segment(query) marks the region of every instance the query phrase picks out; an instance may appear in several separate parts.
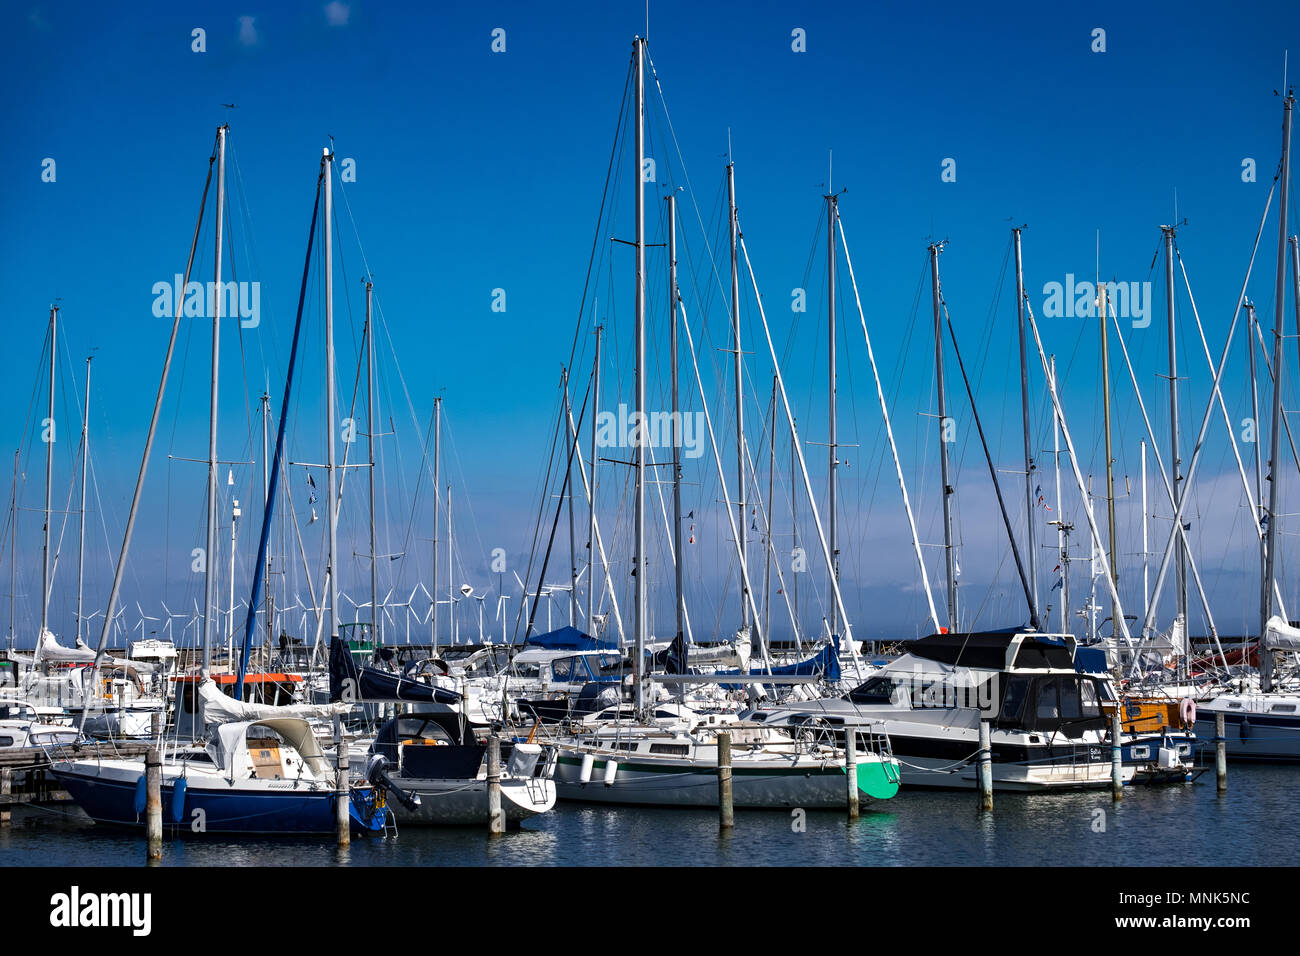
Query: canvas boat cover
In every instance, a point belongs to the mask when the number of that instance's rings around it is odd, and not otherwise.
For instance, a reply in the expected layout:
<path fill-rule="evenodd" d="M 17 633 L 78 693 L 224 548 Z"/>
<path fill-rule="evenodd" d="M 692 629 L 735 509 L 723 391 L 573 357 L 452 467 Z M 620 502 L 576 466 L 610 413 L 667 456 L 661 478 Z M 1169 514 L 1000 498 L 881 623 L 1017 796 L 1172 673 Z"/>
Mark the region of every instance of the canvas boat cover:
<path fill-rule="evenodd" d="M 1268 650 L 1277 650 L 1295 652 L 1300 652 L 1300 628 L 1292 627 L 1279 616 L 1273 615 L 1267 622 L 1262 641 L 1263 647 Z"/>
<path fill-rule="evenodd" d="M 346 703 L 277 705 L 236 700 L 222 693 L 209 678 L 199 683 L 198 694 L 202 703 L 202 711 L 205 723 L 221 724 L 278 717 L 317 718 L 329 718 L 346 713 L 352 705 Z"/>

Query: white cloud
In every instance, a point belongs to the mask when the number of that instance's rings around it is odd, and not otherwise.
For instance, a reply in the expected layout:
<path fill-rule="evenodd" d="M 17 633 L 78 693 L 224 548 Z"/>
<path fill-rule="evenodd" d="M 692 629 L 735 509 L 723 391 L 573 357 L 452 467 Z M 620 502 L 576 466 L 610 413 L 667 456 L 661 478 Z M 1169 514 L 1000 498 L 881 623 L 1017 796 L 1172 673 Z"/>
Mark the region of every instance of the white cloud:
<path fill-rule="evenodd" d="M 247 48 L 256 45 L 260 39 L 254 24 L 254 16 L 239 16 L 239 43 Z"/>
<path fill-rule="evenodd" d="M 350 9 L 349 5 L 338 0 L 331 0 L 331 2 L 325 5 L 324 10 L 327 21 L 331 26 L 342 26 L 348 23 L 350 13 Z"/>

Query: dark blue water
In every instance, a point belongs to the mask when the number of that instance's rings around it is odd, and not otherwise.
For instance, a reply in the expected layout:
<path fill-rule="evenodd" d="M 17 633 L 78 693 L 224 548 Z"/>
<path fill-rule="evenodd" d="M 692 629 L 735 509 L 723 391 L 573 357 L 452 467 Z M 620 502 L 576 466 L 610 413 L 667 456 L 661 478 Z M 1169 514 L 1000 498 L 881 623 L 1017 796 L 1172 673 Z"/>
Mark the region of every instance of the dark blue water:
<path fill-rule="evenodd" d="M 801 833 L 786 811 L 737 811 L 734 833 L 720 836 L 715 811 L 599 807 L 561 803 L 552 814 L 526 822 L 521 829 L 491 839 L 484 829 L 404 828 L 397 838 L 358 838 L 343 852 L 326 839 L 174 839 L 165 844 L 163 866 L 303 865 L 419 866 L 440 865 L 1069 865 L 1102 866 L 1292 865 L 1296 859 L 1293 839 L 1278 839 L 1276 826 L 1290 817 L 1300 768 L 1232 766 L 1226 795 L 1216 795 L 1212 770 L 1194 783 L 1160 787 L 1130 787 L 1117 805 L 1107 792 L 1048 795 L 997 794 L 994 814 L 978 814 L 975 794 L 905 791 L 850 823 L 840 812 L 808 811 Z M 136 865 L 144 859 L 143 836 L 97 827 L 80 813 L 29 809 L 16 812 L 14 828 L 0 832 L 0 865 L 79 866 Z"/>

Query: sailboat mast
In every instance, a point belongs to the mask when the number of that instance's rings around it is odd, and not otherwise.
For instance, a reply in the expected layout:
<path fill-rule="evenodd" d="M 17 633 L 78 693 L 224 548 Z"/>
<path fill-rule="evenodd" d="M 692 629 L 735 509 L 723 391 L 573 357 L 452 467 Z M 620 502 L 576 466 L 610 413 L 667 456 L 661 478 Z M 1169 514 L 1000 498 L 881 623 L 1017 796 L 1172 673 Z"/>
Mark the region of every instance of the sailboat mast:
<path fill-rule="evenodd" d="M 16 499 L 18 482 L 20 449 L 15 451 L 11 494 L 10 525 L 11 532 L 10 563 L 10 604 L 8 649 L 13 651 L 16 633 L 16 545 L 17 532 L 16 511 Z"/>
<path fill-rule="evenodd" d="M 767 546 L 765 551 L 764 600 L 764 612 L 763 633 L 770 646 L 771 636 L 770 626 L 772 597 L 771 590 L 771 574 L 774 549 L 773 524 L 774 516 L 774 490 L 777 396 L 777 382 L 774 375 L 771 402 L 771 415 L 769 441 L 769 473 L 768 494 L 766 502 L 767 512 Z"/>
<path fill-rule="evenodd" d="M 1060 436 L 1059 419 L 1053 411 L 1053 422 L 1055 494 L 1057 513 L 1058 560 L 1061 576 L 1061 588 L 1059 624 L 1061 634 L 1070 633 L 1070 623 L 1068 531 L 1064 518 L 1060 466 Z M 1054 384 L 1056 374 L 1055 355 L 1050 357 L 1050 372 Z"/>
<path fill-rule="evenodd" d="M 684 594 L 684 553 L 682 549 L 681 473 L 681 414 L 679 400 L 679 385 L 677 316 L 678 300 L 676 238 L 676 194 L 671 192 L 667 198 L 668 210 L 670 388 L 672 408 L 670 418 L 673 430 L 672 453 L 673 483 L 673 545 L 675 560 L 675 639 L 683 638 L 685 613 Z"/>
<path fill-rule="evenodd" d="M 1106 491 L 1108 526 L 1108 546 L 1110 570 L 1113 582 L 1118 586 L 1118 571 L 1116 559 L 1116 524 L 1114 494 L 1110 383 L 1108 333 L 1107 323 L 1108 315 L 1108 294 L 1098 279 L 1097 285 L 1098 301 L 1101 324 L 1101 361 Z M 1112 634 L 1114 634 L 1120 612 L 1118 605 L 1112 602 Z"/>
<path fill-rule="evenodd" d="M 941 300 L 938 259 L 942 244 L 931 244 L 929 248 L 932 282 L 933 312 L 940 447 L 941 491 L 944 531 L 948 600 L 948 626 L 950 631 L 956 631 L 958 624 L 957 591 L 957 576 L 952 531 L 951 498 L 953 491 L 951 486 L 947 442 L 948 424 L 943 366 L 943 338 L 941 324 Z"/>
<path fill-rule="evenodd" d="M 371 640 L 383 644 L 379 626 L 381 618 L 378 607 L 378 563 L 375 512 L 375 476 L 376 464 L 374 443 L 376 423 L 375 412 L 374 374 L 375 370 L 373 314 L 372 309 L 372 282 L 368 279 L 365 286 L 366 294 L 366 346 L 367 362 L 368 488 L 368 512 L 370 555 Z"/>
<path fill-rule="evenodd" d="M 438 642 L 438 604 L 437 593 L 439 584 L 438 569 L 438 537 L 440 521 L 440 510 L 438 504 L 438 494 L 440 487 L 440 463 L 441 397 L 434 397 L 434 474 L 433 481 L 434 495 L 433 518 L 432 563 L 431 617 L 431 642 L 435 656 Z"/>
<path fill-rule="evenodd" d="M 1144 618 L 1149 610 L 1150 602 L 1149 571 L 1148 515 L 1146 458 L 1147 448 L 1145 438 L 1140 442 L 1141 456 L 1141 489 L 1142 529 L 1143 601 Z"/>
<path fill-rule="evenodd" d="M 791 513 L 791 552 L 792 556 L 799 551 L 798 514 L 798 495 L 795 478 L 798 472 L 797 465 L 797 450 L 792 441 L 791 448 L 791 487 L 790 501 Z M 799 619 L 799 574 L 798 567 L 792 561 L 792 614 L 795 624 L 795 639 L 797 645 L 799 641 L 798 623 Z M 794 431 L 792 426 L 792 436 Z"/>
<path fill-rule="evenodd" d="M 577 565 L 573 485 L 573 453 L 566 455 L 565 504 L 568 514 L 570 574 L 569 626 L 574 626 L 577 620 L 578 612 L 577 577 L 578 573 Z M 571 414 L 571 403 L 568 368 L 562 372 L 563 384 L 564 416 L 558 428 L 568 436 L 568 419 Z"/>
<path fill-rule="evenodd" d="M 830 189 L 828 180 L 827 211 L 828 229 L 827 233 L 828 251 L 828 435 L 829 457 L 828 480 L 828 533 L 831 562 L 828 572 L 833 579 L 839 580 L 839 551 L 837 541 L 837 477 L 838 457 L 836 408 L 837 404 L 836 305 L 836 252 L 835 229 L 838 214 L 837 198 Z M 831 601 L 830 637 L 835 640 L 838 629 L 838 605 Z M 835 589 L 833 583 L 829 589 L 833 594 Z"/>
<path fill-rule="evenodd" d="M 40 634 L 48 628 L 48 618 L 51 569 L 50 565 L 52 500 L 53 450 L 56 436 L 55 415 L 56 364 L 57 352 L 57 322 L 58 306 L 51 306 L 49 320 L 50 343 L 48 377 L 48 407 L 45 429 L 46 458 L 43 541 L 42 589 Z"/>
<path fill-rule="evenodd" d="M 598 325 L 595 330 L 595 352 L 593 366 L 593 411 L 590 453 L 590 476 L 587 543 L 588 553 L 587 623 L 593 637 L 597 635 L 593 617 L 596 585 L 595 572 L 597 544 L 596 531 L 597 436 L 598 432 L 597 424 L 600 407 L 600 362 L 603 326 Z M 576 444 L 577 438 L 575 433 L 574 438 Z M 680 551 L 678 560 L 680 564 Z"/>
<path fill-rule="evenodd" d="M 734 164 L 729 159 L 727 170 L 731 272 L 731 309 L 736 426 L 737 495 L 736 505 L 738 513 L 737 535 L 741 566 L 740 584 L 741 628 L 749 628 L 749 616 L 746 567 L 747 563 L 746 487 L 743 400 L 743 358 L 741 349 L 738 256 L 738 221 L 735 197 Z"/>
<path fill-rule="evenodd" d="M 230 544 L 229 559 L 227 631 L 226 639 L 227 647 L 227 662 L 230 667 L 234 667 L 233 639 L 234 627 L 235 595 L 235 555 L 237 535 L 237 523 L 241 513 L 238 500 L 232 497 L 231 510 Z"/>
<path fill-rule="evenodd" d="M 333 206 L 332 193 L 332 150 L 327 147 L 322 150 L 326 158 L 324 174 L 324 256 L 325 290 L 326 384 L 328 555 L 327 573 L 329 582 L 329 615 L 331 644 L 339 639 L 339 553 L 337 535 L 338 527 L 336 451 L 335 446 L 336 417 L 334 332 L 333 324 L 332 267 L 333 250 L 332 235 Z"/>
<path fill-rule="evenodd" d="M 636 711 L 641 714 L 645 706 L 644 663 L 647 622 L 647 574 L 645 523 L 645 425 L 646 380 L 644 200 L 643 164 L 644 146 L 644 39 L 637 37 L 634 41 L 636 73 L 635 146 L 635 179 L 636 187 L 635 210 L 636 249 L 635 358 L 635 420 L 638 424 L 635 457 L 635 493 L 634 544 L 635 606 L 634 621 L 635 655 L 634 666 Z"/>
<path fill-rule="evenodd" d="M 1164 237 L 1166 265 L 1167 311 L 1171 432 L 1171 472 L 1175 511 L 1179 507 L 1182 497 L 1182 485 L 1180 449 L 1180 432 L 1177 389 L 1178 374 L 1176 338 L 1175 301 L 1173 250 L 1176 226 L 1161 226 Z M 1176 549 L 1177 599 L 1176 614 L 1187 627 L 1187 594 L 1186 553 L 1183 538 L 1179 535 L 1175 544 Z"/>
<path fill-rule="evenodd" d="M 1269 469 L 1269 494 L 1268 525 L 1265 544 L 1265 565 L 1261 589 L 1261 607 L 1260 634 L 1262 639 L 1273 610 L 1273 585 L 1276 562 L 1277 523 L 1280 515 L 1281 462 L 1279 456 L 1282 407 L 1282 350 L 1285 315 L 1284 304 L 1289 177 L 1289 163 L 1294 97 L 1288 92 L 1284 104 L 1282 157 L 1279 178 L 1279 234 L 1275 288 L 1275 314 L 1273 356 L 1273 395 Z M 1270 653 L 1262 650 L 1260 656 L 1261 690 L 1268 693 L 1272 688 L 1272 662 Z"/>
<path fill-rule="evenodd" d="M 261 397 L 261 423 L 263 452 L 262 457 L 262 469 L 263 505 L 264 509 L 269 500 L 270 490 L 269 471 L 270 467 L 268 437 L 270 412 L 269 405 L 269 392 L 264 391 Z M 274 638 L 274 625 L 272 584 L 270 577 L 271 559 L 269 549 L 265 558 L 264 577 L 266 582 L 263 602 L 265 612 L 266 648 L 270 648 Z"/>
<path fill-rule="evenodd" d="M 217 528 L 218 460 L 217 446 L 218 428 L 218 403 L 220 324 L 223 300 L 222 289 L 222 243 L 224 228 L 225 170 L 225 151 L 228 126 L 223 125 L 218 131 L 217 144 L 218 160 L 215 229 L 215 282 L 212 300 L 212 320 L 210 388 L 206 548 L 204 554 L 205 578 L 205 598 L 203 612 L 203 637 L 201 677 L 208 678 L 211 668 L 211 645 L 216 622 L 214 616 L 217 583 L 215 557 L 218 546 Z"/>
<path fill-rule="evenodd" d="M 453 544 L 451 485 L 447 484 L 446 492 L 448 588 L 447 588 L 449 612 L 449 643 L 454 645 L 456 638 L 456 611 L 453 594 L 454 584 Z"/>
<path fill-rule="evenodd" d="M 1021 247 L 1021 228 L 1013 228 L 1016 278 L 1017 313 L 1023 425 L 1027 534 L 1028 572 L 1030 582 L 1031 604 L 1031 617 L 1037 617 L 1040 603 L 1038 587 L 1037 558 L 1037 544 L 1034 485 L 1036 467 L 1031 444 L 1031 427 L 1029 411 L 1029 394 L 1026 334 L 1024 312 L 1024 284 Z"/>
<path fill-rule="evenodd" d="M 1258 431 L 1260 418 L 1256 362 L 1257 332 L 1258 322 L 1253 302 L 1246 301 L 1245 306 L 1247 314 L 1247 325 L 1246 329 L 1247 341 L 1248 368 L 1250 379 L 1251 419 L 1255 424 L 1257 440 L 1253 443 L 1255 454 L 1255 497 L 1254 506 L 1258 512 L 1262 509 L 1264 500 L 1262 484 L 1263 478 L 1262 453 L 1258 439 Z M 1263 565 L 1263 553 L 1261 549 L 1261 569 Z"/>
<path fill-rule="evenodd" d="M 80 647 L 82 639 L 85 537 L 86 490 L 89 452 L 88 443 L 88 426 L 90 406 L 91 363 L 93 358 L 89 355 L 86 359 L 86 371 L 83 421 L 81 442 L 82 452 L 80 491 L 78 568 L 77 586 L 76 623 L 76 644 Z"/>

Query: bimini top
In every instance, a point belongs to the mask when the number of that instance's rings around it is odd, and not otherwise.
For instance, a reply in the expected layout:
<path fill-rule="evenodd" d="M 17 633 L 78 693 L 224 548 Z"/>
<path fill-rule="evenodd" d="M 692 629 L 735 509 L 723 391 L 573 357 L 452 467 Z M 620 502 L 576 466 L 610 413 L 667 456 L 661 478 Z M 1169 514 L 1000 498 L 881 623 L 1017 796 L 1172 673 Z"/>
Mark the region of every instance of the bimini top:
<path fill-rule="evenodd" d="M 528 647 L 556 650 L 618 650 L 617 641 L 599 639 L 591 636 L 572 626 L 566 626 L 543 634 L 530 636 L 525 643 Z"/>
<path fill-rule="evenodd" d="M 225 772 L 229 772 L 237 757 L 248 750 L 247 731 L 254 727 L 266 727 L 278 734 L 286 744 L 295 749 L 314 774 L 320 778 L 327 778 L 330 769 L 308 722 L 300 717 L 279 717 L 221 724 L 210 737 L 206 749 L 216 766 Z"/>
<path fill-rule="evenodd" d="M 1021 631 L 987 631 L 937 634 L 904 643 L 907 652 L 918 657 L 957 667 L 965 667 L 989 670 L 1009 670 L 1015 668 L 1035 668 L 1073 669 L 1074 639 L 1072 635 L 1050 635 Z"/>

